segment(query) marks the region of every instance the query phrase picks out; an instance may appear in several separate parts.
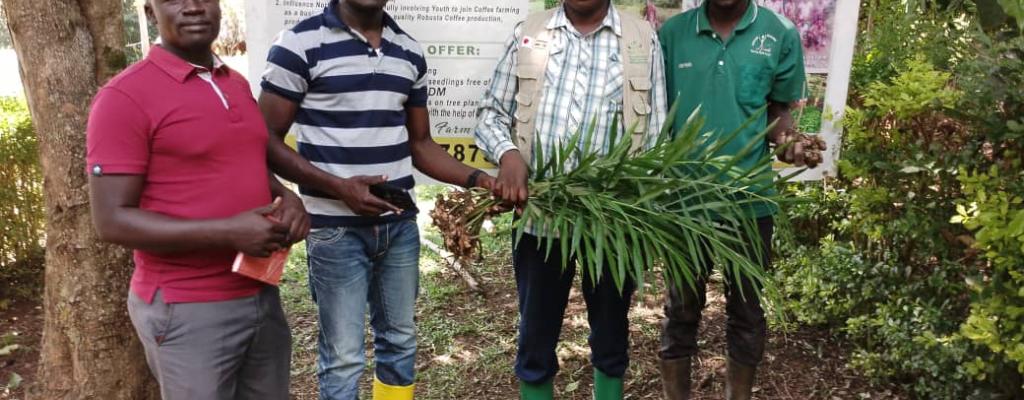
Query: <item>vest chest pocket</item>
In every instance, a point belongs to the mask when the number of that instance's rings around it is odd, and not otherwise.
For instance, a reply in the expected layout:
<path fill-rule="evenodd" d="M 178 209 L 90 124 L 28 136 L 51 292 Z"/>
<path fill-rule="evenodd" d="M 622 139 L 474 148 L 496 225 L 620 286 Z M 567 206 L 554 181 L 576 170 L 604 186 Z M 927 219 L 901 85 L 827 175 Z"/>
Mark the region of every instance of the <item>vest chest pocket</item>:
<path fill-rule="evenodd" d="M 642 78 L 631 78 L 630 80 L 631 92 L 635 94 L 634 105 L 633 111 L 640 115 L 649 115 L 652 111 L 652 107 L 648 101 L 652 87 L 652 83 L 650 79 Z"/>
<path fill-rule="evenodd" d="M 543 88 L 543 67 L 535 64 L 520 64 L 515 71 L 518 84 L 518 90 L 515 96 L 515 100 L 517 104 L 515 115 L 517 122 L 524 123 L 528 123 L 533 119 L 536 108 L 536 104 L 539 100 L 540 92 Z"/>
<path fill-rule="evenodd" d="M 522 93 L 516 93 L 515 99 L 517 106 L 515 116 L 516 121 L 520 123 L 529 123 L 533 118 L 533 110 L 535 109 L 533 105 L 533 98 Z"/>
<path fill-rule="evenodd" d="M 624 106 L 628 108 L 623 112 L 624 126 L 627 129 L 635 127 L 633 134 L 641 134 L 646 133 L 647 123 L 648 116 L 654 111 L 649 101 L 653 82 L 648 78 L 633 77 L 629 79 L 629 90 L 624 91 Z"/>

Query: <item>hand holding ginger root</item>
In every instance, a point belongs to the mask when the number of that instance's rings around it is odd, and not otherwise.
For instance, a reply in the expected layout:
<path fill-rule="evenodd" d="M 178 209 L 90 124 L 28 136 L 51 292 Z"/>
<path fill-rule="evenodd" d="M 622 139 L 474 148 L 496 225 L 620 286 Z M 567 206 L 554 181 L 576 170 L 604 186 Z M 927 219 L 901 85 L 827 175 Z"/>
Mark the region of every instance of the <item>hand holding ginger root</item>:
<path fill-rule="evenodd" d="M 827 150 L 826 142 L 819 135 L 810 135 L 798 132 L 794 129 L 789 129 L 778 136 L 775 142 L 778 147 L 784 147 L 782 151 L 777 154 L 780 161 L 792 164 L 798 167 L 806 166 L 812 168 L 816 167 L 823 162 L 823 151 Z"/>

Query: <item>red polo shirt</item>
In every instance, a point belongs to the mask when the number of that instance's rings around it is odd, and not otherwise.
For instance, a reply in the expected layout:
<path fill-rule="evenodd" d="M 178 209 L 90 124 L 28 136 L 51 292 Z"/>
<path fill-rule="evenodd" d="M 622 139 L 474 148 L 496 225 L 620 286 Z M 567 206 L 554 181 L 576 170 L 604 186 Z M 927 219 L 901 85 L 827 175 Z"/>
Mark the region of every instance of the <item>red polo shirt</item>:
<path fill-rule="evenodd" d="M 101 89 L 94 99 L 87 130 L 87 173 L 108 175 L 119 174 L 144 175 L 145 182 L 140 201 L 140 209 L 182 219 L 221 219 L 268 204 L 271 200 L 265 154 L 268 131 L 246 80 L 228 67 L 219 64 L 212 72 L 196 67 L 158 46 L 154 46 L 146 59 L 129 67 Z M 142 299 L 150 303 L 158 288 L 168 303 L 221 301 L 254 295 L 262 288 L 262 283 L 231 273 L 230 266 L 237 251 L 227 248 L 219 250 L 172 254 L 158 254 L 138 250 L 134 252 L 135 267 L 130 288 Z"/>

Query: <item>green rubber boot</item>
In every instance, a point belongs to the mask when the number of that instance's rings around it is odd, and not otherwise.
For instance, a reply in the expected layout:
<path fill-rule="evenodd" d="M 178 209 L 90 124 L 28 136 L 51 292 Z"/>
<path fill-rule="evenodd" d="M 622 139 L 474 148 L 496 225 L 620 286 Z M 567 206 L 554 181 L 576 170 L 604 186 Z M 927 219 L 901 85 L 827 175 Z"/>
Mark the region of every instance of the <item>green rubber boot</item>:
<path fill-rule="evenodd" d="M 546 381 L 548 382 L 537 384 L 533 384 L 521 381 L 519 385 L 520 396 L 520 400 L 554 400 L 553 380 Z"/>
<path fill-rule="evenodd" d="M 594 371 L 594 400 L 623 400 L 623 379 L 609 376 L 596 369 Z"/>

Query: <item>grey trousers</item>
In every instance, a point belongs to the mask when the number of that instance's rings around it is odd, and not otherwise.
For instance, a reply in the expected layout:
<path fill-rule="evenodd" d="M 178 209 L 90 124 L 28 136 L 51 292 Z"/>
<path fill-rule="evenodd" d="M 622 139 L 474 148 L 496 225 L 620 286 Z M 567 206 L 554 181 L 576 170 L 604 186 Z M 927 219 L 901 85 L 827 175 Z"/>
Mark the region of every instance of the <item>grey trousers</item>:
<path fill-rule="evenodd" d="M 166 304 L 158 291 L 152 304 L 147 304 L 133 293 L 129 294 L 128 307 L 131 320 L 144 347 L 148 365 L 159 382 L 162 400 L 275 400 L 288 398 L 291 346 L 291 336 L 276 287 L 267 287 L 255 296 L 218 302 Z"/>

